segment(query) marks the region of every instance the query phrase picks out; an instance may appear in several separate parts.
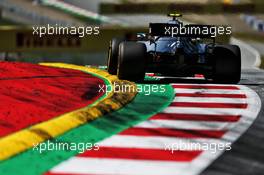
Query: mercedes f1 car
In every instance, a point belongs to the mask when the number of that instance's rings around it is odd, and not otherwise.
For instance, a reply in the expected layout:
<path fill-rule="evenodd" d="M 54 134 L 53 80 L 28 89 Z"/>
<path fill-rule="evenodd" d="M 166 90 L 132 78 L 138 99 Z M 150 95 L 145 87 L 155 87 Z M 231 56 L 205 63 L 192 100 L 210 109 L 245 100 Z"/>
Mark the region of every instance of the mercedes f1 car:
<path fill-rule="evenodd" d="M 173 18 L 166 23 L 149 23 L 149 33 L 147 34 L 141 33 L 137 34 L 137 40 L 131 41 L 115 38 L 111 39 L 108 55 L 108 73 L 116 75 L 121 79 L 136 81 L 140 81 L 144 79 L 146 72 L 156 73 L 167 76 L 184 77 L 191 77 L 197 74 L 202 74 L 207 79 L 217 83 L 237 83 L 240 81 L 241 69 L 241 55 L 240 48 L 235 45 L 229 45 L 217 44 L 214 37 L 212 37 L 210 33 L 206 34 L 177 34 L 175 35 L 167 34 L 169 28 L 176 29 L 180 27 L 185 26 L 186 28 L 195 26 L 198 27 L 205 27 L 205 25 L 184 25 L 178 18 L 182 16 L 179 14 L 169 14 L 169 16 Z"/>

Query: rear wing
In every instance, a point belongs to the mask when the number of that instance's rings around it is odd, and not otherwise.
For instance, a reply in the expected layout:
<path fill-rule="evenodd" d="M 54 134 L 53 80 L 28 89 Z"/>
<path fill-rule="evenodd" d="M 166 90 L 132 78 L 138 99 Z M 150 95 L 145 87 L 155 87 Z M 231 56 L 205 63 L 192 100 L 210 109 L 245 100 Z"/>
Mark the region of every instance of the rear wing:
<path fill-rule="evenodd" d="M 222 27 L 221 33 L 218 32 L 218 28 L 217 26 L 209 25 L 197 25 L 193 24 L 185 25 L 179 24 L 159 23 L 150 23 L 149 26 L 149 34 L 153 36 L 159 36 L 178 37 L 182 37 L 201 38 L 214 38 L 218 35 L 216 34 L 224 34 L 224 31 L 225 27 Z"/>

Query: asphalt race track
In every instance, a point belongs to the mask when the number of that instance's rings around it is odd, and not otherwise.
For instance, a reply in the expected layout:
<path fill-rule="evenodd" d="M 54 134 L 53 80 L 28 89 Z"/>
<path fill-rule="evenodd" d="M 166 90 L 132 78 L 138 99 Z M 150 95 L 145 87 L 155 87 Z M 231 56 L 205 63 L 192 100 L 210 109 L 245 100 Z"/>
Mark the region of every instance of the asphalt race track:
<path fill-rule="evenodd" d="M 261 100 L 261 109 L 257 117 L 251 126 L 232 146 L 232 151 L 226 152 L 222 155 L 207 168 L 201 175 L 212 175 L 210 174 L 225 175 L 233 174 L 237 175 L 239 174 L 246 175 L 250 174 L 255 175 L 262 175 L 264 168 L 264 153 L 263 155 L 264 148 L 262 144 L 264 128 L 264 122 L 263 118 L 264 114 L 263 106 L 264 102 L 264 71 L 260 69 L 255 68 L 256 59 L 253 53 L 249 50 L 243 46 L 244 44 L 242 43 L 242 65 L 243 70 L 242 71 L 240 84 L 244 85 L 250 88 L 256 92 Z"/>
<path fill-rule="evenodd" d="M 102 152 L 86 152 L 70 159 L 56 166 L 46 174 L 57 175 L 70 173 L 77 174 L 143 174 L 161 174 L 204 174 L 208 175 L 213 174 L 248 174 L 259 175 L 263 173 L 263 146 L 260 144 L 263 138 L 263 110 L 261 104 L 263 104 L 264 94 L 263 81 L 264 71 L 256 69 L 244 69 L 242 72 L 242 77 L 240 85 L 218 85 L 208 84 L 198 80 L 182 80 L 170 78 L 166 78 L 160 83 L 175 82 L 179 83 L 172 83 L 176 93 L 176 96 L 170 106 L 162 112 L 153 116 L 146 121 L 139 124 L 101 142 Z M 184 138 L 188 138 L 196 142 L 210 142 L 213 137 L 214 144 L 218 139 L 222 142 L 233 142 L 231 151 L 213 153 L 207 152 L 192 151 L 174 152 L 174 158 L 167 152 L 160 152 L 155 149 L 165 148 L 161 143 L 174 143 Z M 181 138 L 177 141 L 169 140 L 174 137 Z M 199 172 L 206 168 L 202 173 Z M 222 106 L 224 102 L 226 106 Z M 155 163 L 151 162 L 155 159 Z M 167 161 L 171 163 L 163 163 Z"/>
<path fill-rule="evenodd" d="M 232 151 L 226 152 L 221 156 L 206 169 L 201 175 L 212 175 L 210 174 L 219 175 L 262 175 L 264 170 L 264 153 L 263 155 L 264 147 L 262 143 L 264 136 L 264 112 L 263 108 L 264 100 L 264 71 L 260 70 L 252 69 L 250 70 L 243 70 L 242 75 L 242 79 L 240 83 L 247 86 L 256 92 L 259 96 L 262 104 L 260 112 L 256 119 L 251 126 L 232 146 Z"/>
<path fill-rule="evenodd" d="M 137 83 L 118 79 L 117 76 L 108 74 L 104 66 L 90 66 L 103 64 L 106 59 L 106 52 L 102 53 L 89 54 L 87 61 L 92 65 L 82 66 L 63 63 L 42 63 L 36 64 L 17 62 L 0 61 L 0 175 L 264 175 L 264 112 L 263 108 L 264 100 L 264 71 L 257 68 L 261 64 L 260 55 L 254 47 L 262 53 L 263 51 L 257 43 L 246 43 L 232 37 L 229 43 L 239 45 L 242 57 L 242 77 L 239 84 L 215 84 L 204 80 L 203 74 L 185 78 L 173 77 L 166 77 L 151 73 L 146 74 L 145 81 Z M 112 20 L 116 20 L 125 26 L 138 27 L 148 26 L 149 22 L 162 22 L 167 21 L 168 17 L 158 14 L 117 14 L 107 16 Z M 113 0 L 83 1 L 79 0 L 73 1 L 65 0 L 93 12 L 99 12 L 99 3 L 104 2 L 116 2 Z M 23 14 L 23 9 L 13 0 L 8 9 L 8 13 Z M 141 88 L 140 92 L 124 91 L 115 92 L 121 89 L 120 85 L 129 85 L 129 88 Z M 52 14 L 43 13 L 45 19 L 40 18 L 41 24 L 54 19 Z M 9 57 L 13 54 L 2 54 L 2 57 Z M 33 18 L 39 18 L 34 12 Z M 64 63 L 66 58 L 59 58 Z M 224 14 L 218 15 L 220 20 Z M 27 10 L 27 15 L 32 12 Z M 3 12 L 7 11 L 4 6 Z M 112 91 L 108 91 L 110 86 Z"/>
<path fill-rule="evenodd" d="M 264 71 L 250 68 L 254 66 L 250 65 L 248 69 L 243 69 L 240 85 L 233 85 L 211 84 L 200 77 L 193 79 L 182 79 L 171 77 L 157 77 L 151 74 L 142 85 L 143 87 L 156 86 L 165 88 L 165 92 L 159 92 L 147 95 L 142 92 L 137 95 L 134 100 L 121 109 L 105 115 L 87 124 L 77 128 L 57 138 L 61 142 L 85 142 L 96 143 L 100 144 L 100 150 L 86 151 L 82 153 L 74 152 L 59 152 L 46 151 L 41 155 L 33 150 L 29 150 L 12 158 L 0 163 L 0 174 L 16 174 L 16 170 L 9 167 L 15 166 L 20 168 L 20 174 L 35 174 L 56 175 L 80 174 L 133 175 L 180 175 L 185 174 L 192 175 L 203 174 L 207 175 L 246 174 L 258 175 L 263 174 L 264 158 L 262 152 L 264 147 L 260 144 L 263 139 L 263 111 L 262 107 L 264 96 Z M 5 100 L 5 105 L 1 105 L 2 119 L 8 112 L 9 118 L 2 122 L 1 131 L 2 137 L 31 125 L 48 120 L 52 117 L 89 105 L 100 98 L 103 94 L 98 92 L 98 84 L 104 84 L 103 80 L 76 70 L 51 68 L 43 66 L 21 63 L 7 63 L 2 64 L 1 82 L 5 82 L 1 88 L 1 99 Z M 216 144 L 229 149 L 225 151 L 218 149 L 193 149 L 187 146 L 178 151 L 175 147 L 178 142 L 185 145 L 196 144 Z M 15 100 L 22 102 L 21 108 L 17 107 L 15 111 L 12 105 Z M 13 123 L 16 127 L 11 127 L 10 118 L 19 122 Z M 24 171 L 23 167 L 30 165 L 30 170 Z M 21 120 L 20 115 L 27 116 L 30 118 Z M 19 87 L 19 91 L 14 90 L 14 86 Z M 45 116 L 47 118 L 37 117 L 38 115 Z M 8 70 L 9 75 L 3 75 Z"/>

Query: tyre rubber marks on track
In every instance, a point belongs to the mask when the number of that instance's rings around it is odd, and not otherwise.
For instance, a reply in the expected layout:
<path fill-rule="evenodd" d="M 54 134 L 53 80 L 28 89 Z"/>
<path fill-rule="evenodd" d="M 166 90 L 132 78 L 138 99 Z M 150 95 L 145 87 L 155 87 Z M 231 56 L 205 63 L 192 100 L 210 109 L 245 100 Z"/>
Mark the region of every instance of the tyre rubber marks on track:
<path fill-rule="evenodd" d="M 192 149 L 188 147 L 184 149 L 172 152 L 167 149 L 165 145 L 198 143 L 202 144 L 204 143 L 208 144 L 212 143 L 221 144 L 232 143 L 247 129 L 256 118 L 261 106 L 260 100 L 257 94 L 247 87 L 241 85 L 185 84 L 172 84 L 176 95 L 170 106 L 160 113 L 153 116 L 147 120 L 120 133 L 104 140 L 100 142 L 100 151 L 87 151 L 68 160 L 51 169 L 47 174 L 52 175 L 73 174 L 114 175 L 193 175 L 198 174 L 223 152 L 218 149 L 215 154 L 207 150 L 202 150 Z"/>

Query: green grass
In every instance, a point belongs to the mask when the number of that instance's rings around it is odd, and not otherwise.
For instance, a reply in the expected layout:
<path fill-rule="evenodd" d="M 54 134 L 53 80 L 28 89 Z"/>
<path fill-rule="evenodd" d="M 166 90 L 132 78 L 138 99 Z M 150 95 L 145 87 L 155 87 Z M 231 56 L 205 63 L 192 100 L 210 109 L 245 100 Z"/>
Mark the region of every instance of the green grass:
<path fill-rule="evenodd" d="M 19 24 L 9 20 L 0 18 L 0 26 L 3 25 L 19 25 Z"/>

